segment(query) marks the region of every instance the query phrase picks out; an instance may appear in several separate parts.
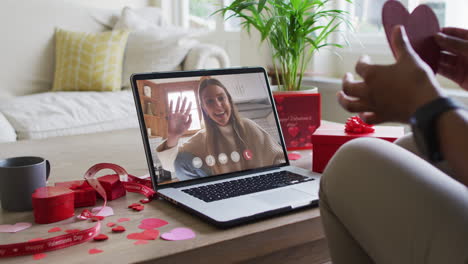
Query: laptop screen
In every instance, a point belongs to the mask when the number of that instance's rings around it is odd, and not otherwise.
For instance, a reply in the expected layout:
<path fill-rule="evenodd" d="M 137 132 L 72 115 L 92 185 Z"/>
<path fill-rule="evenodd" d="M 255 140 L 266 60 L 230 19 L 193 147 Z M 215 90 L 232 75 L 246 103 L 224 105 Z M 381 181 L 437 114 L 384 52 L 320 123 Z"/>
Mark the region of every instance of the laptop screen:
<path fill-rule="evenodd" d="M 139 113 L 143 136 L 147 139 L 146 150 L 151 157 L 158 185 L 185 181 L 225 174 L 262 168 L 276 167 L 287 163 L 280 131 L 272 103 L 265 72 L 260 68 L 252 68 L 253 70 L 234 71 L 222 70 L 157 74 L 144 74 L 134 76 L 136 102 Z"/>

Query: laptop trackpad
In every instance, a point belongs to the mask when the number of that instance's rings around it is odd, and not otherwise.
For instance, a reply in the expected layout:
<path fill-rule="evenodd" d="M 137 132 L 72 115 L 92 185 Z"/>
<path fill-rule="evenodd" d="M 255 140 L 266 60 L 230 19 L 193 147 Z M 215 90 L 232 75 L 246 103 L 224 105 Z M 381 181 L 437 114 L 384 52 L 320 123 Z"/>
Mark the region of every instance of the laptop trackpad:
<path fill-rule="evenodd" d="M 310 202 L 316 199 L 314 196 L 291 188 L 292 189 L 286 189 L 275 191 L 265 193 L 261 193 L 257 195 L 251 197 L 255 199 L 268 204 L 277 206 L 280 205 L 294 205 L 298 203 Z"/>

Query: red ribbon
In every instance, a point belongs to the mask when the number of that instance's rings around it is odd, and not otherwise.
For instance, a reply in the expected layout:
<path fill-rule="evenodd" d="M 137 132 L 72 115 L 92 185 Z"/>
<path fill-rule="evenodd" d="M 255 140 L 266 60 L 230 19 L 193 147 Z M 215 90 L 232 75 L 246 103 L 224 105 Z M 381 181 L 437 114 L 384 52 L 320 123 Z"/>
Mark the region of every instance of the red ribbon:
<path fill-rule="evenodd" d="M 111 169 L 118 175 L 126 190 L 130 192 L 139 193 L 146 196 L 150 200 L 157 197 L 157 193 L 152 189 L 152 185 L 151 181 L 142 179 L 128 174 L 125 169 L 118 165 L 110 163 L 99 163 L 94 165 L 85 173 L 84 177 L 88 184 L 99 193 L 104 200 L 104 204 L 101 208 L 97 213 L 93 215 L 89 210 L 85 210 L 77 217 L 80 219 L 86 219 L 94 217 L 106 206 L 107 202 L 107 198 L 105 190 L 95 176 L 98 171 L 105 169 Z"/>
<path fill-rule="evenodd" d="M 362 134 L 373 133 L 375 130 L 372 126 L 366 123 L 358 116 L 355 116 L 348 118 L 346 123 L 345 126 L 345 132 L 355 134 Z"/>
<path fill-rule="evenodd" d="M 95 226 L 88 229 L 83 230 L 50 238 L 31 242 L 26 242 L 4 245 L 0 245 L 0 258 L 34 254 L 60 249 L 68 247 L 82 243 L 88 241 L 98 234 L 100 230 L 100 221 Z"/>
<path fill-rule="evenodd" d="M 50 238 L 31 242 L 26 242 L 4 245 L 0 245 L 0 258 L 34 254 L 65 248 L 88 241 L 99 233 L 101 225 L 99 220 L 96 225 L 88 229 L 79 231 Z M 95 177 L 96 173 L 103 169 L 110 169 L 118 174 L 127 191 L 139 193 L 144 195 L 150 200 L 157 197 L 157 193 L 152 188 L 151 180 L 146 180 L 130 175 L 121 167 L 115 164 L 107 163 L 100 163 L 91 167 L 84 175 L 86 182 L 102 196 L 104 200 L 104 204 L 99 212 L 93 215 L 93 213 L 86 209 L 78 216 L 81 219 L 86 219 L 95 217 L 107 204 L 107 197 L 104 189 L 97 179 Z M 80 186 L 73 186 L 78 189 L 84 187 L 85 183 Z"/>

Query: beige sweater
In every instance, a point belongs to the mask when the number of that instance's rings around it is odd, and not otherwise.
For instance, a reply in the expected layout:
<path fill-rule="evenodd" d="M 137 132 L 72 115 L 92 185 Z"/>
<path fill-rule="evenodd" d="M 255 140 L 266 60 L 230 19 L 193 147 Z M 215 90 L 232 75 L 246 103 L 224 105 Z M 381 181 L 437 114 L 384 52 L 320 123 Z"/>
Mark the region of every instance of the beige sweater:
<path fill-rule="evenodd" d="M 248 119 L 242 119 L 245 129 L 246 137 L 242 139 L 239 138 L 231 125 L 219 129 L 221 136 L 216 139 L 216 153 L 210 153 L 207 146 L 207 141 L 205 128 L 201 130 L 193 136 L 184 144 L 166 150 L 165 140 L 157 148 L 157 154 L 164 169 L 175 172 L 174 163 L 178 153 L 187 152 L 191 154 L 195 157 L 199 157 L 203 162 L 203 166 L 207 166 L 211 171 L 210 175 L 221 173 L 226 173 L 243 170 L 269 166 L 276 164 L 284 163 L 285 159 L 282 148 L 271 136 L 260 127 L 252 121 Z M 208 166 L 206 162 L 206 157 L 211 154 L 216 160 L 214 166 Z M 243 152 L 248 149 L 251 151 L 254 157 L 250 160 L 244 159 Z M 228 157 L 227 163 L 221 164 L 218 158 L 222 152 Z M 241 158 L 237 162 L 230 157 L 233 152 L 237 152 Z"/>

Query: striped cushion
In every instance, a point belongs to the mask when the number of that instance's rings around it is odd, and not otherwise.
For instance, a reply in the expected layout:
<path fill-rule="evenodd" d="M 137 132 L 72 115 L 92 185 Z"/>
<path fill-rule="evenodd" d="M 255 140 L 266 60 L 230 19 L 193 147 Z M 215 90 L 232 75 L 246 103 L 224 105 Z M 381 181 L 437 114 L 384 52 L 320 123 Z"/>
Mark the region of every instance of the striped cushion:
<path fill-rule="evenodd" d="M 120 30 L 98 33 L 92 33 L 72 32 L 61 29 L 56 29 L 56 61 L 53 91 L 116 91 L 121 89 L 121 81 L 123 57 L 126 44 L 129 32 L 124 30 Z"/>

